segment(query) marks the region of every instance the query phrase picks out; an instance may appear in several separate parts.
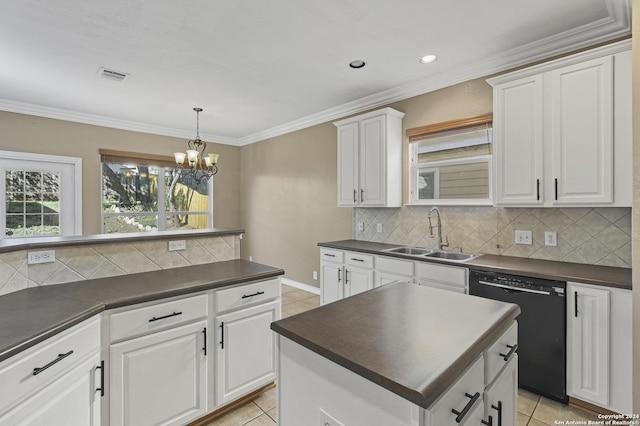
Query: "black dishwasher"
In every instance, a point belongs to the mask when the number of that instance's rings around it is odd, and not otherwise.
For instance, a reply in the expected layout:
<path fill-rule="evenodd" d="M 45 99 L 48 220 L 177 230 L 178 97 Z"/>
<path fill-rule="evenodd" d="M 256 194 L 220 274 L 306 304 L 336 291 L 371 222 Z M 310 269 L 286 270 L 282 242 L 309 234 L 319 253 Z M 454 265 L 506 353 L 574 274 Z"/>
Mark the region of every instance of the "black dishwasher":
<path fill-rule="evenodd" d="M 519 387 L 560 402 L 567 403 L 566 384 L 566 314 L 565 294 L 566 282 L 518 276 L 492 272 L 477 271 L 471 270 L 469 278 L 469 294 L 496 300 L 518 304 L 522 311 L 517 319 L 518 329 Z"/>

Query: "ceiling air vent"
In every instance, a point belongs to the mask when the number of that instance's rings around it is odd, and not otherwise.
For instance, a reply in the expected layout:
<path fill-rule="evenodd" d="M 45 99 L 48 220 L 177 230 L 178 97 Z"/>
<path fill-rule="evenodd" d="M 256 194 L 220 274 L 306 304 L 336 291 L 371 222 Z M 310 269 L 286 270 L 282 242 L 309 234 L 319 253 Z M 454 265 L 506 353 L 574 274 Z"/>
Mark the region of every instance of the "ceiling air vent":
<path fill-rule="evenodd" d="M 124 81 L 130 75 L 127 73 L 125 73 L 101 67 L 99 69 L 97 74 L 99 77 L 115 81 Z"/>

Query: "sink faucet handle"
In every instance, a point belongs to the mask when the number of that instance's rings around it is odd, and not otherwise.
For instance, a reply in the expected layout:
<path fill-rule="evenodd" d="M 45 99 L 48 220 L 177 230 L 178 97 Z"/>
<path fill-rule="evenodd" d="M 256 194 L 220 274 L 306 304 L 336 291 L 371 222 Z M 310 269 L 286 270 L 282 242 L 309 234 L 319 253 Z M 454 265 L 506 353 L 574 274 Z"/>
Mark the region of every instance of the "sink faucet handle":
<path fill-rule="evenodd" d="M 441 242 L 441 249 L 445 247 L 449 247 L 449 244 L 448 235 L 445 235 L 445 240 Z"/>

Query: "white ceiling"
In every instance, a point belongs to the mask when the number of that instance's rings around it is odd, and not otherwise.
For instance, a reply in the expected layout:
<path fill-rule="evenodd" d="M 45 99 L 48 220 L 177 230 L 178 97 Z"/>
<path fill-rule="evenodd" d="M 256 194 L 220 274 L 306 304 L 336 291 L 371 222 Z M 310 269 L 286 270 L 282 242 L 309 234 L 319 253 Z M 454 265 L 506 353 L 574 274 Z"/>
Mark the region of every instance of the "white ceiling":
<path fill-rule="evenodd" d="M 243 145 L 523 64 L 630 34 L 631 0 L 315 0 L 0 0 L 0 110 L 10 111 L 113 127 L 181 137 L 195 137 L 195 106 L 203 108 L 200 118 L 201 137 L 206 141 Z M 101 66 L 131 75 L 120 83 L 96 77 Z M 419 64 L 419 58 L 428 53 L 438 54 L 438 61 L 429 65 Z M 355 71 L 347 65 L 354 59 L 366 60 L 366 67 Z"/>

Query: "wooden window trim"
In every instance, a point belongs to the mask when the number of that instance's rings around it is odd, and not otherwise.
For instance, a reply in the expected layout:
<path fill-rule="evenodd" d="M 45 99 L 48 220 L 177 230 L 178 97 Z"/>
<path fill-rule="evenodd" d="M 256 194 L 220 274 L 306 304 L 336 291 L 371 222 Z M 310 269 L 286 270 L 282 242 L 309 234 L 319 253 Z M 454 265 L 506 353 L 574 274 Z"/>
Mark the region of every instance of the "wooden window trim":
<path fill-rule="evenodd" d="M 414 128 L 406 130 L 406 134 L 409 138 L 409 142 L 415 142 L 435 136 L 439 134 L 465 128 L 489 124 L 492 123 L 492 113 L 487 114 L 460 119 L 452 120 Z"/>
<path fill-rule="evenodd" d="M 99 149 L 100 158 L 102 163 L 110 163 L 123 164 L 132 163 L 138 165 L 143 165 L 160 166 L 172 168 L 176 167 L 175 159 L 173 157 L 151 154 L 103 149 Z"/>

